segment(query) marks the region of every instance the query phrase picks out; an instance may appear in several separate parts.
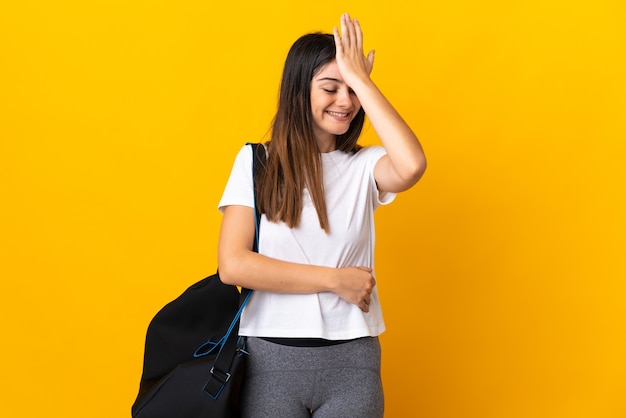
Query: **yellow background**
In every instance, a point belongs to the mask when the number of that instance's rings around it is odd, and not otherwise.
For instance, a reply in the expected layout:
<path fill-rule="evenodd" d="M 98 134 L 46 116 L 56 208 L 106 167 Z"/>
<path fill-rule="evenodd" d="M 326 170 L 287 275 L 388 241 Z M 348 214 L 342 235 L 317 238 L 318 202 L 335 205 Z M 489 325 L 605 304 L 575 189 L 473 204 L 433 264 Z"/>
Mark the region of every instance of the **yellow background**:
<path fill-rule="evenodd" d="M 382 338 L 387 417 L 470 418 L 626 418 L 626 212 L 624 160 L 626 156 L 626 7 L 623 0 L 415 1 L 230 2 L 139 0 L 4 1 L 0 7 L 0 92 L 1 346 L 0 416 L 77 417 L 128 417 L 140 377 L 146 325 L 157 310 L 193 282 L 215 271 L 217 232 L 221 217 L 216 207 L 235 154 L 245 141 L 263 140 L 273 115 L 282 62 L 291 43 L 301 34 L 315 30 L 330 31 L 345 10 L 360 18 L 365 31 L 366 47 L 377 51 L 373 77 L 421 138 L 430 166 L 421 183 L 378 212 L 377 270 L 388 329 Z M 371 128 L 365 132 L 364 143 L 378 142 Z"/>

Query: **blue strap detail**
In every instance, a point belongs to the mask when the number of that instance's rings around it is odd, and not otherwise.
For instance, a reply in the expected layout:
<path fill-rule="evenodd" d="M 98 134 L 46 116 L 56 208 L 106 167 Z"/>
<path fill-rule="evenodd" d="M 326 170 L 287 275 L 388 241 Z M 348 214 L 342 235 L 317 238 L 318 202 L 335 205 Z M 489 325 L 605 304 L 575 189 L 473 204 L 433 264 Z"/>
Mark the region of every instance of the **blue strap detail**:
<path fill-rule="evenodd" d="M 248 292 L 244 300 L 241 304 L 229 327 L 224 336 L 223 336 L 216 342 L 209 340 L 204 343 L 195 350 L 194 355 L 195 358 L 201 357 L 212 353 L 218 346 L 220 353 L 229 336 L 232 332 L 240 317 L 243 310 L 245 306 L 249 300 L 252 292 Z"/>

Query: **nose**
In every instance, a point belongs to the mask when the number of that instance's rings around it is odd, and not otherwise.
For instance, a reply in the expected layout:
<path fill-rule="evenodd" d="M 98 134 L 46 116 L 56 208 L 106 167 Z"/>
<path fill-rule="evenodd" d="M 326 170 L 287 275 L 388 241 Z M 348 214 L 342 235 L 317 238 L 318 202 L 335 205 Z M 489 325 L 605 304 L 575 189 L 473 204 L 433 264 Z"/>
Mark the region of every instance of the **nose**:
<path fill-rule="evenodd" d="M 338 106 L 345 107 L 349 107 L 352 105 L 352 101 L 350 93 L 348 88 L 346 87 L 347 88 L 342 88 L 338 90 L 336 98 L 336 102 Z"/>

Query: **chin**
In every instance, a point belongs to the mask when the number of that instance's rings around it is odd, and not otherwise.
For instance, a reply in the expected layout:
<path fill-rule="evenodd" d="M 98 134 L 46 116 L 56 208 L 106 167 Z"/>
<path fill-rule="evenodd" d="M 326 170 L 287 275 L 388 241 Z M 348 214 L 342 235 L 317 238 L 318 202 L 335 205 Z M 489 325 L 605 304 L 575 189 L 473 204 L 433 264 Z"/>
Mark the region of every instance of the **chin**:
<path fill-rule="evenodd" d="M 333 129 L 335 130 L 329 130 L 329 132 L 335 135 L 342 135 L 348 132 L 348 131 L 350 127 L 348 126 L 344 128 Z"/>

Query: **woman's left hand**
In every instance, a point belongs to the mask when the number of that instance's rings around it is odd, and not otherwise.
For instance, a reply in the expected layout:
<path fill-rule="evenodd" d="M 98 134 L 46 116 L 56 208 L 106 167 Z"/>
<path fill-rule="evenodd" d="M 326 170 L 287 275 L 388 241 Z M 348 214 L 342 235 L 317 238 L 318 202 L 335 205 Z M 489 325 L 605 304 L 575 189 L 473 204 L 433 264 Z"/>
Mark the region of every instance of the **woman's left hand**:
<path fill-rule="evenodd" d="M 369 77 L 373 67 L 374 57 L 374 50 L 371 50 L 366 57 L 363 51 L 363 36 L 361 28 L 357 19 L 351 19 L 347 13 L 342 15 L 340 19 L 341 36 L 337 27 L 334 28 L 334 36 L 336 47 L 336 59 L 339 70 L 347 85 L 350 86 L 359 81 Z"/>

